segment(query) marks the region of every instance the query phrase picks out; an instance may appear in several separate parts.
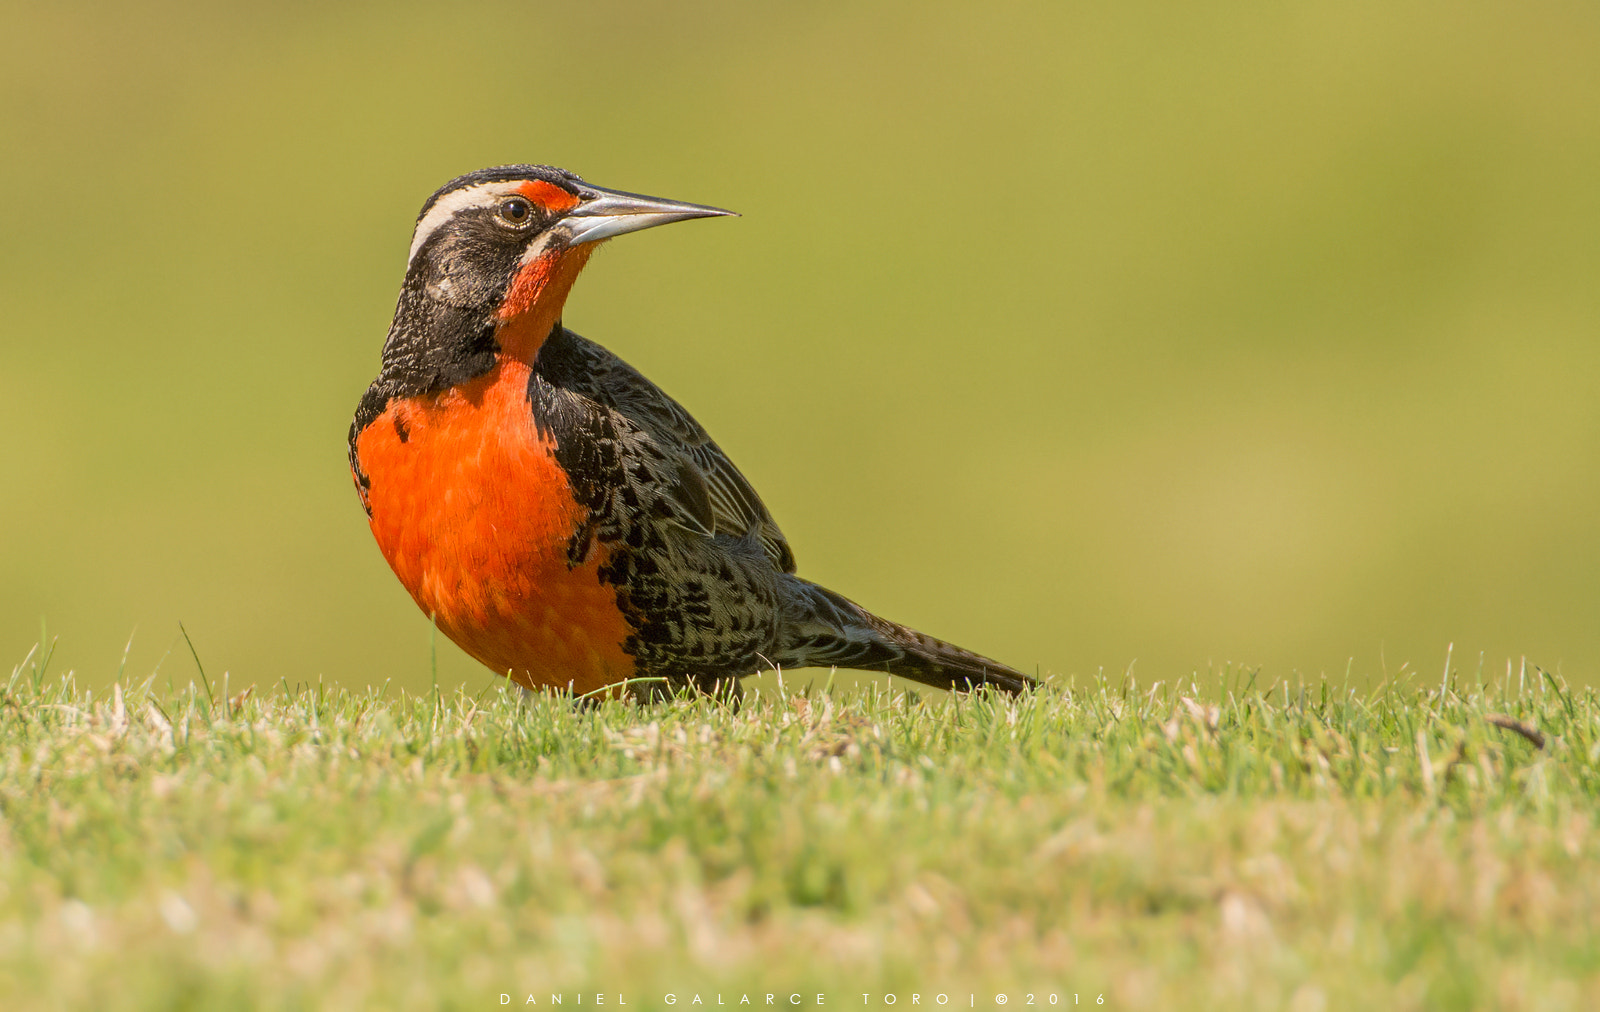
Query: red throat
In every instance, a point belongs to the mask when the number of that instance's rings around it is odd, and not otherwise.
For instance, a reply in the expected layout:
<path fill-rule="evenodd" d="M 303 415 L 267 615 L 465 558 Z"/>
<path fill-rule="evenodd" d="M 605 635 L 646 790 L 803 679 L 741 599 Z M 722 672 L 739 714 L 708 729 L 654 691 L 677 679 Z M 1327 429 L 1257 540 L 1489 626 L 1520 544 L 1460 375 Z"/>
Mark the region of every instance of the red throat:
<path fill-rule="evenodd" d="M 593 243 L 546 251 L 522 267 L 514 279 L 496 316 L 500 323 L 495 337 L 502 348 L 502 355 L 531 365 L 545 339 L 559 319 L 573 284 L 593 251 Z"/>

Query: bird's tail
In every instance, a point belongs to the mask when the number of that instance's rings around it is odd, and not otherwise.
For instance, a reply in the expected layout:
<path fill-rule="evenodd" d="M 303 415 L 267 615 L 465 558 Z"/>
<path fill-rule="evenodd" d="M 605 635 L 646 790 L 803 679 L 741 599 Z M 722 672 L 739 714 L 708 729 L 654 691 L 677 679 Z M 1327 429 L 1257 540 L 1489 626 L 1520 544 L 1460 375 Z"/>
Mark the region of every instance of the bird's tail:
<path fill-rule="evenodd" d="M 988 685 L 1013 693 L 1038 684 L 1034 678 L 1004 664 L 879 617 L 846 598 L 811 582 L 790 576 L 791 595 L 785 615 L 783 645 L 774 661 L 786 667 L 814 666 L 883 671 L 940 688 L 966 690 Z"/>

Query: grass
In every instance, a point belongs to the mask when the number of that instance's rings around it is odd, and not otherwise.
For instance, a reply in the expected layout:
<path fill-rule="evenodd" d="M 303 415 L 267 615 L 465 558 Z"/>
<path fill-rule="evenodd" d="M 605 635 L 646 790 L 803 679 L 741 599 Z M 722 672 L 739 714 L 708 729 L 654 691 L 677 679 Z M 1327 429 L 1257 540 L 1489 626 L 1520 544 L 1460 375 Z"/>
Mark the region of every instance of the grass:
<path fill-rule="evenodd" d="M 1366 694 L 1323 684 L 1261 688 L 1226 673 L 1208 685 L 1049 687 L 1023 699 L 867 690 L 755 694 L 739 710 L 704 700 L 589 705 L 504 692 L 388 696 L 307 688 L 82 691 L 30 664 L 11 676 L 0 712 L 0 1007 L 31 1008 L 493 1008 L 535 1000 L 655 1007 L 803 996 L 803 1005 L 884 1007 L 951 996 L 951 1007 L 1058 1002 L 1116 1009 L 1571 1009 L 1600 1007 L 1600 876 L 1596 876 L 1597 698 L 1536 672 L 1487 685 L 1389 684 Z"/>

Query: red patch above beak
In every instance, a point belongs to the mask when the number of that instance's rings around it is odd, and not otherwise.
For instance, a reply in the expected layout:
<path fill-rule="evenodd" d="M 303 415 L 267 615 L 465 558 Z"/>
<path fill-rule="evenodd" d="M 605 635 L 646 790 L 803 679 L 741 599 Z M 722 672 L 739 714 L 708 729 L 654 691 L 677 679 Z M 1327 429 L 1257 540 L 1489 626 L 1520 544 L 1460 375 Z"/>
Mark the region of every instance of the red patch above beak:
<path fill-rule="evenodd" d="M 516 190 L 537 205 L 554 214 L 561 214 L 577 206 L 579 198 L 558 186 L 542 180 L 534 180 L 521 183 Z"/>

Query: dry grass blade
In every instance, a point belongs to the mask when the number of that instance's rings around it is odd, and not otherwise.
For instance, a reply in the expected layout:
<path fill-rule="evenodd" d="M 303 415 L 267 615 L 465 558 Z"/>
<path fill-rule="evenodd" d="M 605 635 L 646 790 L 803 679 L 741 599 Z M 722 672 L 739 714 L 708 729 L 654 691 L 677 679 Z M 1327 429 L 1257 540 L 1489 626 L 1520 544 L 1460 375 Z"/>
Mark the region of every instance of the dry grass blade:
<path fill-rule="evenodd" d="M 1535 727 L 1506 714 L 1498 713 L 1487 713 L 1484 719 L 1489 723 L 1500 728 L 1512 731 L 1521 736 L 1538 749 L 1544 749 L 1546 742 L 1545 736 Z"/>

